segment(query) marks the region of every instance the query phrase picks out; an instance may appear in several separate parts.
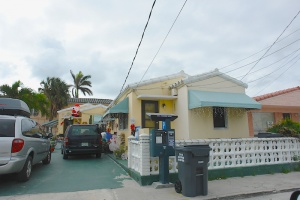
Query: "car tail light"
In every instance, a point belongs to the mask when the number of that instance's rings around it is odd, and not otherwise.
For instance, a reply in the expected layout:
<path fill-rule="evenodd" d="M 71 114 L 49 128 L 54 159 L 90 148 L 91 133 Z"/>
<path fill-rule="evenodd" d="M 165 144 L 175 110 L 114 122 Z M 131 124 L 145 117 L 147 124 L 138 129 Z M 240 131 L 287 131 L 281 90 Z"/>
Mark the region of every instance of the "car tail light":
<path fill-rule="evenodd" d="M 12 142 L 11 154 L 12 153 L 16 153 L 22 150 L 22 149 L 24 145 L 24 140 L 22 139 L 14 139 Z"/>
<path fill-rule="evenodd" d="M 65 137 L 64 140 L 64 145 L 67 146 L 69 144 L 68 139 L 68 137 Z"/>

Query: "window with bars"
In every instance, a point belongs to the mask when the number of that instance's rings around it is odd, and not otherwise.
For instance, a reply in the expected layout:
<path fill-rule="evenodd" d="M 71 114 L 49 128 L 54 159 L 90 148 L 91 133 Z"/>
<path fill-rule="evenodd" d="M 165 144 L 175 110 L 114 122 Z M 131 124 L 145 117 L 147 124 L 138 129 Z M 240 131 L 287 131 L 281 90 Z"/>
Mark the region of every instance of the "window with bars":
<path fill-rule="evenodd" d="M 128 114 L 126 113 L 121 113 L 118 115 L 119 123 L 119 130 L 123 130 L 128 128 Z"/>
<path fill-rule="evenodd" d="M 225 108 L 223 107 L 213 107 L 213 122 L 214 128 L 227 128 L 227 113 Z"/>

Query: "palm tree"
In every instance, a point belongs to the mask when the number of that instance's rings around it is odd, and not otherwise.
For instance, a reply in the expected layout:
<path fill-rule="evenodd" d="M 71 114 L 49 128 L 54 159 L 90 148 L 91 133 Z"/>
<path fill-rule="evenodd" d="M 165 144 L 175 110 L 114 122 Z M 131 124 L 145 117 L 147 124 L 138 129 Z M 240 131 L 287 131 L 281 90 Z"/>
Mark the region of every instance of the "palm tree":
<path fill-rule="evenodd" d="M 1 96 L 5 97 L 23 100 L 28 106 L 32 111 L 33 109 L 38 112 L 40 111 L 42 116 L 48 115 L 48 102 L 46 96 L 42 94 L 34 92 L 31 88 L 24 87 L 23 83 L 19 80 L 14 83 L 10 86 L 6 84 L 0 86 L 0 91 L 4 94 Z"/>
<path fill-rule="evenodd" d="M 1 86 L 0 85 L 0 90 L 3 94 L 3 96 L 10 98 L 20 99 L 20 96 L 23 96 L 21 95 L 27 93 L 31 93 L 31 92 L 29 88 L 22 88 L 23 86 L 22 82 L 20 80 L 12 84 L 12 86 L 7 85 L 9 84 L 5 84 Z"/>
<path fill-rule="evenodd" d="M 79 91 L 81 91 L 85 96 L 87 92 L 87 94 L 91 95 L 93 94 L 91 90 L 85 86 L 92 87 L 91 82 L 91 81 L 87 80 L 91 78 L 91 75 L 84 76 L 80 70 L 79 73 L 75 75 L 73 73 L 71 69 L 70 72 L 72 76 L 74 83 L 74 85 L 72 85 L 72 96 L 76 98 L 79 98 Z"/>
<path fill-rule="evenodd" d="M 63 81 L 59 78 L 52 77 L 52 78 L 47 77 L 46 81 L 43 80 L 40 84 L 43 87 L 39 88 L 39 92 L 43 93 L 48 99 L 50 103 L 50 105 L 49 120 L 53 120 L 57 115 L 57 111 L 60 110 L 66 106 L 67 106 L 68 102 L 67 102 L 69 97 L 70 97 L 69 93 L 69 89 L 70 85 L 68 85 Z"/>

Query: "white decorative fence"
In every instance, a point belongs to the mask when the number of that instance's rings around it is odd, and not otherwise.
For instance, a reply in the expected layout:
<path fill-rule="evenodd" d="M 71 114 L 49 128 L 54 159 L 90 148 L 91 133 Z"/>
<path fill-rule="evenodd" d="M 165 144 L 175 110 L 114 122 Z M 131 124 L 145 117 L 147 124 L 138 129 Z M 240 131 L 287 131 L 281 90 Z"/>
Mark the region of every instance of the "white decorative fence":
<path fill-rule="evenodd" d="M 186 140 L 176 140 L 176 146 L 190 145 L 207 144 L 211 147 L 208 169 L 217 169 L 239 167 L 275 164 L 279 164 L 295 162 L 300 159 L 300 143 L 299 139 L 293 138 L 243 138 L 239 139 L 208 139 Z M 130 136 L 128 139 L 128 168 L 132 169 L 140 173 L 141 176 L 153 175 L 154 174 L 159 174 L 159 157 L 150 157 L 150 140 L 149 135 L 141 134 L 139 137 L 139 141 L 136 141 L 134 137 Z M 177 164 L 175 156 L 171 156 L 169 159 L 169 168 L 171 174 L 177 172 Z"/>

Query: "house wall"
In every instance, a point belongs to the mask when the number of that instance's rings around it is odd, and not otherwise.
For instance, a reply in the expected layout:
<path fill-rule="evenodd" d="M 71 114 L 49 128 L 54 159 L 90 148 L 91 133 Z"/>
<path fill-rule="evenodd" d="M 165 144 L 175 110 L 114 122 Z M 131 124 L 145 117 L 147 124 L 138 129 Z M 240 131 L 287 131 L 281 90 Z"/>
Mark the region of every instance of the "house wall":
<path fill-rule="evenodd" d="M 188 127 L 184 127 L 190 132 L 186 133 L 178 139 L 190 139 L 225 138 L 242 138 L 249 137 L 248 117 L 245 109 L 233 108 L 227 108 L 227 128 L 213 128 L 213 122 L 212 107 L 207 107 L 188 110 L 188 90 L 197 90 L 215 92 L 243 93 L 245 93 L 245 88 L 233 82 L 217 76 L 212 78 L 189 84 L 189 86 L 185 88 L 185 93 L 179 94 L 186 98 L 182 103 L 181 108 L 183 115 L 185 114 L 186 123 Z"/>
<path fill-rule="evenodd" d="M 216 76 L 209 79 L 204 80 L 189 84 L 188 88 L 191 90 L 212 91 L 210 92 L 221 92 L 240 93 L 245 93 L 245 88 L 242 86 L 238 85 L 235 83 L 218 76 Z"/>
<path fill-rule="evenodd" d="M 227 108 L 227 128 L 214 128 L 213 123 L 213 116 L 211 107 L 207 107 L 205 108 L 201 108 L 193 109 L 189 111 L 190 121 L 190 132 L 189 139 L 197 139 L 220 138 L 245 138 L 249 137 L 248 127 L 247 114 L 245 109 Z"/>
<path fill-rule="evenodd" d="M 178 117 L 178 118 L 174 120 L 174 128 L 176 131 L 176 138 L 177 140 L 184 139 L 188 139 L 189 137 L 189 133 L 191 128 L 189 125 L 189 121 L 188 102 L 188 90 L 186 86 L 179 88 L 178 91 L 178 99 L 174 101 L 174 112 Z"/>
<path fill-rule="evenodd" d="M 150 83 L 146 85 L 141 85 L 134 89 L 132 89 L 122 96 L 118 98 L 116 104 L 122 100 L 127 97 L 129 98 L 129 102 L 128 125 L 128 129 L 122 130 L 112 130 L 119 133 L 124 133 L 126 138 L 130 136 L 131 132 L 130 127 L 132 119 L 135 121 L 135 126 L 142 126 L 142 106 L 141 106 L 143 99 L 138 99 L 138 95 L 170 95 L 169 86 L 181 80 L 183 77 L 177 77 L 177 78 L 166 80 L 160 82 L 156 82 Z M 174 114 L 175 105 L 174 100 L 170 100 L 152 99 L 151 98 L 146 100 L 158 101 L 158 105 L 159 113 L 165 113 Z M 149 134 L 149 128 L 144 128 L 139 131 L 145 134 Z M 174 128 L 176 119 L 175 121 L 171 122 L 171 128 Z M 159 125 L 161 129 L 161 121 Z M 165 104 L 165 107 L 162 106 Z M 127 146 L 127 139 L 126 144 Z"/>

